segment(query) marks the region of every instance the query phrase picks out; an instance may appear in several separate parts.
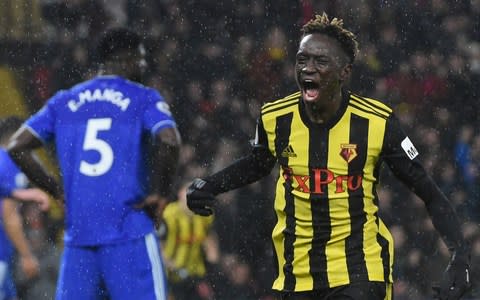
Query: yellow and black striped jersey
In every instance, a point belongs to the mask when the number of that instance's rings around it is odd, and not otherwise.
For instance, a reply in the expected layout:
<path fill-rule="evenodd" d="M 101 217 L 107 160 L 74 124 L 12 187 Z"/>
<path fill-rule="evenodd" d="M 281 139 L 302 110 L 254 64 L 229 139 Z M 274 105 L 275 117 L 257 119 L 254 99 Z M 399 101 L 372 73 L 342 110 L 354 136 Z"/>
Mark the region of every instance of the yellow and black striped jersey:
<path fill-rule="evenodd" d="M 278 275 L 273 284 L 274 290 L 293 291 L 305 291 L 344 285 L 354 281 L 381 281 L 392 282 L 393 242 L 391 234 L 378 216 L 378 201 L 375 189 L 378 181 L 379 161 L 383 151 L 388 119 L 392 113 L 391 108 L 376 100 L 345 93 L 341 107 L 335 117 L 326 124 L 311 123 L 306 115 L 300 93 L 296 93 L 287 97 L 264 105 L 261 112 L 256 144 L 266 146 L 280 165 L 280 172 L 276 187 L 275 206 L 277 221 L 272 234 L 278 266 Z M 416 151 L 412 144 L 410 151 Z"/>
<path fill-rule="evenodd" d="M 213 221 L 213 217 L 204 217 L 188 213 L 180 206 L 178 202 L 171 202 L 165 209 L 163 215 L 167 230 L 166 238 L 163 244 L 163 253 L 166 259 L 170 261 L 174 266 L 174 270 L 168 274 L 169 279 L 174 281 L 179 279 L 177 274 L 180 270 L 184 273 L 183 276 L 194 277 L 203 277 L 206 272 L 206 268 L 204 260 L 204 255 L 202 245 L 207 236 Z"/>
<path fill-rule="evenodd" d="M 462 236 L 458 219 L 450 203 L 423 167 L 419 158 L 419 153 L 403 130 L 391 108 L 379 101 L 363 97 L 347 92 L 343 92 L 342 104 L 333 117 L 325 124 L 315 124 L 307 117 L 300 93 L 296 93 L 284 98 L 264 105 L 257 126 L 256 138 L 250 154 L 236 161 L 222 170 L 205 178 L 205 190 L 217 194 L 238 188 L 256 181 L 270 173 L 276 163 L 280 164 L 274 205 L 277 221 L 272 234 L 277 263 L 278 274 L 272 288 L 283 291 L 309 291 L 338 286 L 360 281 L 392 282 L 393 242 L 391 235 L 378 215 L 379 201 L 376 192 L 381 164 L 385 163 L 396 177 L 424 201 L 433 223 L 448 247 L 464 255 L 469 250 Z"/>

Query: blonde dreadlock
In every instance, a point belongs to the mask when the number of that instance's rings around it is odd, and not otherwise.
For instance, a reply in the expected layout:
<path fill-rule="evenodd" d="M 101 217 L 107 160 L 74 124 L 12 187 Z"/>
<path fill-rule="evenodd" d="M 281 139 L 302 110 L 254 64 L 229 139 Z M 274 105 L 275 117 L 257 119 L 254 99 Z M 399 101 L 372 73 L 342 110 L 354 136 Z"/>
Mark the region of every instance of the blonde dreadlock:
<path fill-rule="evenodd" d="M 350 60 L 350 63 L 353 63 L 356 55 L 358 51 L 358 43 L 356 39 L 355 34 L 348 30 L 343 27 L 343 19 L 334 18 L 330 20 L 327 14 L 324 12 L 320 15 L 315 15 L 315 18 L 306 23 L 302 28 L 303 36 L 310 34 L 317 33 L 324 34 L 337 40 L 342 48 L 348 56 Z"/>

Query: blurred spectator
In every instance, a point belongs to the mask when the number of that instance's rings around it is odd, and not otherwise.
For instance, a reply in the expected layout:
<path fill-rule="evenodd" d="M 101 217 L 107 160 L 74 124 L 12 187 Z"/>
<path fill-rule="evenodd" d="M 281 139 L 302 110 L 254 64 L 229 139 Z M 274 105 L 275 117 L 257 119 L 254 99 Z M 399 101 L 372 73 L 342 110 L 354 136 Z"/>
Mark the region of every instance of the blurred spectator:
<path fill-rule="evenodd" d="M 176 300 L 191 300 L 214 299 L 214 292 L 211 286 L 212 283 L 208 281 L 207 270 L 211 270 L 210 265 L 215 265 L 219 263 L 219 251 L 217 238 L 215 233 L 211 227 L 213 221 L 213 217 L 205 218 L 193 214 L 188 208 L 186 204 L 186 190 L 190 182 L 190 180 L 180 186 L 177 195 L 177 201 L 169 204 L 165 209 L 164 214 L 165 235 L 162 247 L 167 271 L 167 277 L 171 291 L 171 296 Z"/>

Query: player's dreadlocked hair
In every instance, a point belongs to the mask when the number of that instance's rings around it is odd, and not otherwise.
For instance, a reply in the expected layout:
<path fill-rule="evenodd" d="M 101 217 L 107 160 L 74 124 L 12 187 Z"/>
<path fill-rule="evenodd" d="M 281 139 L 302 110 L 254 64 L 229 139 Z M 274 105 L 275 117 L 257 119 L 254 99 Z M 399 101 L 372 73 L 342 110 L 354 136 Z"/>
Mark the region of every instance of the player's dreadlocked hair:
<path fill-rule="evenodd" d="M 315 18 L 306 23 L 302 28 L 303 36 L 314 33 L 321 33 L 333 38 L 338 41 L 341 47 L 349 57 L 351 63 L 353 63 L 356 55 L 358 51 L 358 43 L 354 34 L 350 31 L 344 28 L 343 27 L 343 19 L 334 18 L 330 20 L 327 14 L 325 12 L 321 15 L 316 15 Z"/>

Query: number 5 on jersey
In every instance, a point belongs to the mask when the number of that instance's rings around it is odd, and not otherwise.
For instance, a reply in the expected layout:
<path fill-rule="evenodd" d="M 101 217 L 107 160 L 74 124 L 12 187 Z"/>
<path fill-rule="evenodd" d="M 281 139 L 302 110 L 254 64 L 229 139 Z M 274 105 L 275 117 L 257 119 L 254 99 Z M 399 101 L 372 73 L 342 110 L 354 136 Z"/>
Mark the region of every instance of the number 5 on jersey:
<path fill-rule="evenodd" d="M 88 119 L 83 145 L 83 150 L 87 151 L 91 150 L 96 151 L 100 154 L 100 159 L 95 163 L 90 163 L 82 160 L 80 164 L 80 172 L 87 176 L 100 176 L 108 172 L 112 165 L 114 156 L 111 146 L 105 141 L 97 137 L 98 131 L 105 131 L 111 129 L 111 118 L 102 118 L 98 119 Z"/>

